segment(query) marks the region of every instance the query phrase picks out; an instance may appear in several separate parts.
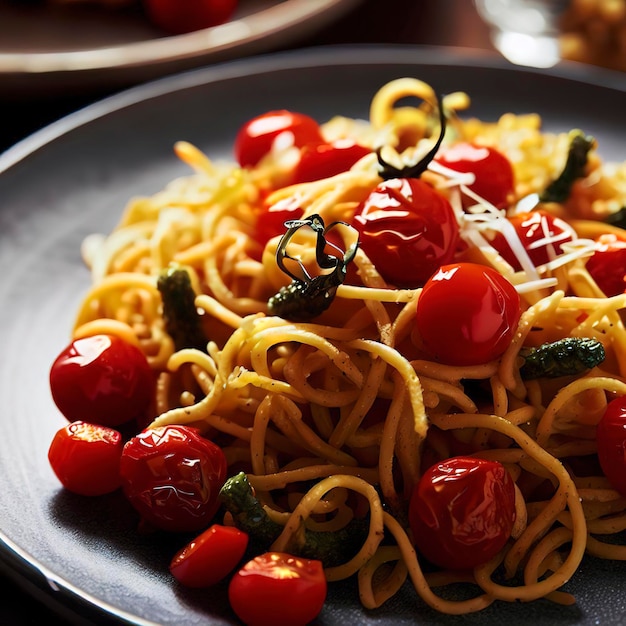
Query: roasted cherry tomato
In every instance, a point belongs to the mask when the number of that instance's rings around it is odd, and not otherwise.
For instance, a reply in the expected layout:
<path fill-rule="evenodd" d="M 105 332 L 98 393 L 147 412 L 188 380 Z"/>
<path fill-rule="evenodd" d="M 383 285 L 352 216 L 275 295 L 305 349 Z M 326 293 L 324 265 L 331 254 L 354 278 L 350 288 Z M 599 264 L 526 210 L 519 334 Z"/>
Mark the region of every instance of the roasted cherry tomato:
<path fill-rule="evenodd" d="M 171 531 L 197 531 L 207 527 L 219 507 L 218 494 L 227 476 L 227 463 L 223 451 L 215 444 L 201 435 L 198 429 L 181 425 L 170 425 L 146 430 L 129 440 L 124 446 L 120 466 L 123 492 L 144 520 L 156 528 Z"/>
<path fill-rule="evenodd" d="M 123 440 L 119 432 L 108 427 L 76 420 L 57 431 L 49 447 L 48 458 L 51 466 L 62 485 L 71 492 L 87 496 L 98 496 L 112 492 L 120 487 L 120 459 L 122 454 Z"/>
<path fill-rule="evenodd" d="M 244 555 L 248 544 L 248 534 L 236 528 L 218 524 L 214 524 L 190 542 L 175 555 L 170 564 L 170 572 L 183 585 L 196 588 L 207 587 L 216 584 L 230 574 L 240 562 Z"/>
<path fill-rule="evenodd" d="M 622 496 L 626 497 L 626 397 L 619 397 L 609 402 L 604 413 L 597 426 L 596 437 L 600 466 L 610 483 Z"/>
<path fill-rule="evenodd" d="M 74 340 L 61 352 L 52 365 L 49 378 L 52 396 L 58 408 L 69 421 L 81 420 L 113 427 L 142 416 L 151 401 L 154 385 L 154 377 L 146 358 L 140 349 L 118 337 L 110 335 L 96 335 Z"/>
<path fill-rule="evenodd" d="M 171 34 L 179 34 L 216 26 L 225 22 L 231 18 L 238 4 L 238 0 L 143 0 L 144 7 L 148 17 L 153 24 L 164 31 Z"/>
<path fill-rule="evenodd" d="M 485 363 L 502 355 L 510 343 L 518 324 L 520 316 L 520 298 L 512 284 L 495 270 L 489 267 L 471 263 L 457 263 L 441 267 L 426 283 L 418 299 L 416 317 L 416 327 L 424 347 L 437 361 L 451 365 L 472 365 Z"/>
<path fill-rule="evenodd" d="M 510 162 L 507 157 L 494 148 L 485 146 L 478 146 L 464 141 L 442 148 L 435 157 L 436 162 L 454 171 L 465 173 L 473 173 L 475 177 L 475 182 L 468 186 L 472 191 L 498 208 L 503 208 L 507 206 L 514 191 L 514 173 Z M 474 199 L 467 199 L 467 204 L 475 204 Z"/>
<path fill-rule="evenodd" d="M 420 179 L 397 178 L 385 181 L 377 186 L 355 213 L 353 222 L 360 235 L 361 247 L 386 281 L 398 287 L 414 287 L 422 285 L 441 265 L 452 261 L 459 242 L 458 224 L 453 211 L 446 198 Z"/>
<path fill-rule="evenodd" d="M 626 241 L 618 238 L 614 235 L 607 234 L 602 236 L 598 240 L 597 247 L 594 253 L 587 261 L 586 268 L 605 295 L 609 297 L 626 292 Z"/>
<path fill-rule="evenodd" d="M 308 182 L 330 177 L 348 170 L 363 157 L 371 153 L 371 149 L 363 146 L 349 139 L 341 139 L 330 143 L 310 144 L 302 148 L 299 162 L 294 172 L 293 183 L 299 183 Z"/>
<path fill-rule="evenodd" d="M 279 135 L 286 134 L 288 144 L 300 148 L 310 144 L 319 144 L 324 142 L 319 124 L 312 118 L 303 114 L 286 110 L 278 110 L 265 113 L 246 122 L 239 130 L 235 139 L 234 150 L 236 158 L 241 167 L 253 167 L 265 156 L 271 151 L 274 142 Z"/>
<path fill-rule="evenodd" d="M 510 537 L 516 516 L 514 482 L 501 463 L 470 457 L 454 457 L 435 464 L 426 471 L 413 490 L 409 510 L 409 521 L 416 547 L 434 564 L 447 569 L 470 569 L 488 561 L 502 549 Z"/>
<path fill-rule="evenodd" d="M 239 570 L 231 580 L 228 593 L 231 606 L 240 619 L 248 626 L 304 626 L 314 620 L 321 611 L 327 594 L 327 584 L 321 562 L 317 560 L 309 560 L 277 552 L 269 552 L 256 557 Z"/>
<path fill-rule="evenodd" d="M 509 221 L 513 226 L 520 241 L 534 265 L 538 266 L 547 263 L 563 253 L 562 245 L 577 238 L 575 231 L 567 222 L 545 211 L 539 209 L 528 213 L 522 213 L 509 217 Z M 499 231 L 490 243 L 509 264 L 517 271 L 522 269 L 520 262 L 503 234 Z"/>

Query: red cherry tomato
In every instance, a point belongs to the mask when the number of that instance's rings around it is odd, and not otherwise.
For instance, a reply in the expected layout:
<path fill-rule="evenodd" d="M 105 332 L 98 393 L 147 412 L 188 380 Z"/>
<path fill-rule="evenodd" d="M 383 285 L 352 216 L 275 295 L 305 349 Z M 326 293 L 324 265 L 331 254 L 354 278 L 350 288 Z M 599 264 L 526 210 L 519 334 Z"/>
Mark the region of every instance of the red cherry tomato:
<path fill-rule="evenodd" d="M 331 143 L 310 144 L 302 148 L 299 162 L 295 169 L 293 183 L 303 183 L 330 177 L 349 170 L 360 159 L 370 153 L 371 149 L 364 147 L 349 139 L 341 139 Z"/>
<path fill-rule="evenodd" d="M 516 516 L 514 482 L 501 463 L 471 457 L 455 457 L 438 463 L 428 469 L 413 490 L 409 510 L 409 521 L 416 546 L 432 563 L 447 569 L 470 569 L 488 561 L 502 549 L 510 537 Z"/>
<path fill-rule="evenodd" d="M 609 297 L 626 292 L 626 241 L 620 239 L 613 235 L 603 235 L 598 240 L 597 248 L 594 253 L 587 261 L 586 268 L 605 295 Z"/>
<path fill-rule="evenodd" d="M 183 585 L 194 588 L 207 587 L 218 583 L 234 570 L 244 556 L 248 543 L 248 534 L 233 527 L 214 524 L 189 543 L 174 556 L 170 564 L 170 572 Z"/>
<path fill-rule="evenodd" d="M 227 476 L 227 463 L 224 453 L 217 445 L 201 436 L 198 429 L 181 425 L 171 425 L 146 430 L 129 440 L 124 446 L 120 466 L 123 492 L 144 520 L 157 528 L 173 532 L 184 531 L 194 532 L 207 527 L 219 507 L 218 494 Z"/>
<path fill-rule="evenodd" d="M 143 0 L 145 10 L 150 21 L 159 28 L 170 34 L 180 34 L 211 27 L 224 23 L 231 18 L 238 4 L 238 0 Z"/>
<path fill-rule="evenodd" d="M 57 431 L 49 447 L 48 456 L 50 465 L 63 486 L 71 492 L 86 496 L 98 496 L 112 492 L 119 488 L 121 483 L 119 470 L 123 444 L 122 436 L 118 431 L 104 426 L 77 421 L 69 424 Z"/>
<path fill-rule="evenodd" d="M 284 199 L 272 205 L 265 206 L 259 211 L 257 224 L 255 230 L 255 239 L 264 246 L 271 239 L 276 236 L 284 234 L 286 230 L 284 223 L 289 220 L 298 219 L 302 217 L 303 213 L 303 209 L 297 197 L 294 196 Z"/>
<path fill-rule="evenodd" d="M 304 626 L 314 620 L 321 611 L 327 594 L 327 584 L 321 562 L 317 560 L 308 560 L 282 553 L 270 552 L 256 557 L 239 570 L 231 580 L 228 593 L 231 606 L 240 619 L 248 626 Z"/>
<path fill-rule="evenodd" d="M 74 340 L 61 352 L 52 365 L 49 378 L 52 396 L 58 408 L 69 421 L 81 420 L 114 427 L 142 416 L 151 401 L 154 384 L 154 377 L 146 358 L 140 349 L 118 337 L 110 335 L 96 335 Z"/>
<path fill-rule="evenodd" d="M 447 199 L 421 180 L 401 178 L 388 180 L 378 185 L 357 210 L 353 222 L 359 233 L 362 248 L 386 281 L 399 287 L 415 287 L 421 285 L 442 265 L 452 261 L 459 241 L 458 223 Z"/>
<path fill-rule="evenodd" d="M 237 161 L 241 167 L 253 167 L 266 155 L 270 152 L 276 138 L 284 133 L 289 135 L 289 143 L 297 148 L 301 148 L 309 144 L 319 144 L 324 142 L 319 124 L 312 118 L 303 114 L 286 110 L 277 110 L 268 112 L 254 118 L 245 123 L 239 130 L 235 139 L 234 150 Z"/>
<path fill-rule="evenodd" d="M 510 162 L 507 157 L 493 147 L 479 146 L 464 142 L 460 142 L 441 149 L 434 158 L 436 162 L 454 171 L 465 173 L 473 173 L 475 177 L 475 182 L 468 186 L 472 191 L 498 208 L 508 207 L 510 197 L 514 190 L 514 173 Z M 468 199 L 467 204 L 475 204 L 474 200 Z"/>
<path fill-rule="evenodd" d="M 516 331 L 520 316 L 520 298 L 512 284 L 495 270 L 489 267 L 471 263 L 457 263 L 442 267 L 425 285 L 417 301 L 416 325 L 425 349 L 438 361 L 451 365 L 468 365 L 485 363 L 502 355 Z"/>
<path fill-rule="evenodd" d="M 619 397 L 609 402 L 605 411 L 597 426 L 596 437 L 598 452 L 598 456 L 601 468 L 610 483 L 622 496 L 626 497 L 626 397 Z"/>
<path fill-rule="evenodd" d="M 518 214 L 508 218 L 515 230 L 519 239 L 534 265 L 538 266 L 547 263 L 563 253 L 562 247 L 564 243 L 572 241 L 578 237 L 572 227 L 565 221 L 543 210 L 536 210 L 531 212 Z M 522 266 L 502 233 L 498 232 L 491 244 L 508 263 L 516 270 L 521 270 Z"/>

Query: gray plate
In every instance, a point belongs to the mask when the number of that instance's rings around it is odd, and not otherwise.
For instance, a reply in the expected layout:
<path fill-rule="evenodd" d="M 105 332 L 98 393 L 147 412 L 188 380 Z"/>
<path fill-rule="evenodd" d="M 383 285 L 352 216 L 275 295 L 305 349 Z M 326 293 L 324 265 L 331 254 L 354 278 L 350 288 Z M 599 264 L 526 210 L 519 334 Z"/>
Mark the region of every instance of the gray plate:
<path fill-rule="evenodd" d="M 135 532 L 136 517 L 119 495 L 86 501 L 62 491 L 45 458 L 51 437 L 64 423 L 50 399 L 47 380 L 50 363 L 68 339 L 75 310 L 89 283 L 89 275 L 79 259 L 79 244 L 86 234 L 111 230 L 130 196 L 156 192 L 171 178 L 189 172 L 173 155 L 172 146 L 179 139 L 189 140 L 215 158 L 230 156 L 235 129 L 250 117 L 276 107 L 306 112 L 323 121 L 336 114 L 366 118 L 371 97 L 386 80 L 409 75 L 428 81 L 440 92 L 466 90 L 474 101 L 471 113 L 492 120 L 504 111 L 541 113 L 548 129 L 558 131 L 579 127 L 596 136 L 606 159 L 624 159 L 626 142 L 624 75 L 565 66 L 556 71 L 532 71 L 511 66 L 489 56 L 473 56 L 465 51 L 373 46 L 308 50 L 237 61 L 172 77 L 124 92 L 55 123 L 0 156 L 0 347 L 0 396 L 2 400 L 0 451 L 1 565 L 28 585 L 30 590 L 74 616 L 82 615 L 97 623 L 156 623 L 169 626 L 236 623 L 225 598 L 225 588 L 193 593 L 176 587 L 167 574 L 167 564 L 181 540 L 156 542 Z M 625 565 L 587 559 L 567 588 L 579 598 L 576 607 L 558 607 L 542 601 L 528 605 L 498 604 L 471 618 L 473 624 L 547 623 L 568 625 L 619 624 L 626 613 Z M 424 606 L 409 586 L 379 611 L 365 612 L 359 607 L 355 581 L 331 586 L 328 602 L 317 624 L 460 624 L 463 618 L 440 616 Z"/>

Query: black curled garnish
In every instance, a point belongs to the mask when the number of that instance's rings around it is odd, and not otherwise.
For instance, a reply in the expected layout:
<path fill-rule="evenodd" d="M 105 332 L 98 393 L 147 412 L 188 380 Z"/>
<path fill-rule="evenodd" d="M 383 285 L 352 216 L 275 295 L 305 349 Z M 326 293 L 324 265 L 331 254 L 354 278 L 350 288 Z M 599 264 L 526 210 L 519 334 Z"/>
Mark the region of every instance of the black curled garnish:
<path fill-rule="evenodd" d="M 441 96 L 436 95 L 439 114 L 439 135 L 435 143 L 428 153 L 417 162 L 413 164 L 407 164 L 402 167 L 397 167 L 385 161 L 382 155 L 383 148 L 377 148 L 376 153 L 379 165 L 378 174 L 385 180 L 396 178 L 419 178 L 427 169 L 429 164 L 433 160 L 439 149 L 444 138 L 446 130 L 446 119 Z"/>
<path fill-rule="evenodd" d="M 315 214 L 306 218 L 284 222 L 287 230 L 280 240 L 277 250 L 276 257 L 278 268 L 293 279 L 290 284 L 282 287 L 277 294 L 268 300 L 268 309 L 271 314 L 295 321 L 307 321 L 319 315 L 329 307 L 335 296 L 337 287 L 344 282 L 349 264 L 356 254 L 358 247 L 358 239 L 344 251 L 327 240 L 326 236 L 329 231 L 339 225 L 343 225 L 351 229 L 353 228 L 344 222 L 334 222 L 326 226 L 321 216 Z M 300 260 L 289 255 L 286 248 L 296 232 L 305 227 L 312 229 L 316 236 L 316 262 L 321 270 L 331 270 L 312 277 Z M 286 258 L 295 261 L 303 274 L 297 277 L 285 264 Z M 338 252 L 337 256 L 328 252 L 328 247 Z"/>

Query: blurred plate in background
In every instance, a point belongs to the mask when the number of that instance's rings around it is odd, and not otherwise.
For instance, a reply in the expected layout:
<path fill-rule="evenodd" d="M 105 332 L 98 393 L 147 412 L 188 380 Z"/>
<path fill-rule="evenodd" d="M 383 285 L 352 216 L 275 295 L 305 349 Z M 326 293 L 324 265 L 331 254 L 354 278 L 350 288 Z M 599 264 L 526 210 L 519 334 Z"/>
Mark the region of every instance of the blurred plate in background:
<path fill-rule="evenodd" d="M 166 36 L 151 25 L 139 8 L 114 10 L 95 6 L 53 6 L 29 2 L 21 3 L 0 1 L 0 89 L 4 97 L 43 94 L 63 93 L 68 89 L 84 91 L 93 88 L 125 86 L 203 64 L 263 52 L 298 40 L 337 19 L 358 4 L 361 0 L 241 0 L 233 19 L 221 25 L 181 35 Z"/>

